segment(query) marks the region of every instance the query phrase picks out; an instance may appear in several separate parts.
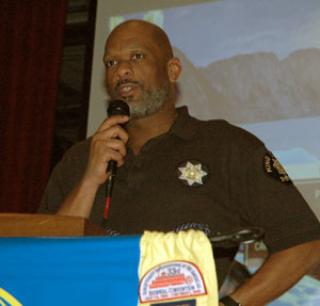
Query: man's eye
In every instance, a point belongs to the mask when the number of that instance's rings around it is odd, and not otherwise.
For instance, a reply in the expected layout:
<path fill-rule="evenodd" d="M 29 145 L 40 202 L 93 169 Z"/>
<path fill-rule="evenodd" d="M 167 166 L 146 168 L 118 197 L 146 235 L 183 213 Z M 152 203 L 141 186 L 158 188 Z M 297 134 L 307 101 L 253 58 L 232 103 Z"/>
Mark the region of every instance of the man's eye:
<path fill-rule="evenodd" d="M 135 60 L 140 60 L 144 58 L 144 54 L 140 53 L 136 53 L 132 55 L 132 60 L 137 61 Z"/>
<path fill-rule="evenodd" d="M 107 60 L 105 63 L 106 67 L 109 68 L 110 68 L 116 65 L 117 63 L 117 61 L 113 59 L 109 59 L 111 60 Z"/>

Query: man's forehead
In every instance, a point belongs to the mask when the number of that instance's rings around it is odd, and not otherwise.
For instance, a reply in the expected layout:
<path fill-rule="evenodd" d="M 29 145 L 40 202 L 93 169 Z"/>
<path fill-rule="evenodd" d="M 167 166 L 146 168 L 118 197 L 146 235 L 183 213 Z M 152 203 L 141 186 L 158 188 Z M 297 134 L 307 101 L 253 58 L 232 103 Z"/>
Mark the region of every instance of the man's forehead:
<path fill-rule="evenodd" d="M 128 35 L 115 35 L 111 37 L 111 38 L 107 40 L 105 48 L 105 52 L 106 54 L 110 54 L 115 52 L 128 51 L 139 49 L 140 50 L 145 50 L 154 51 L 157 46 L 157 44 L 155 40 L 147 36 L 143 37 L 135 35 L 131 35 L 127 34 Z"/>
<path fill-rule="evenodd" d="M 154 32 L 157 27 L 154 25 L 150 23 L 142 21 L 133 21 L 131 22 L 126 22 L 116 27 L 110 34 L 109 38 L 111 38 L 118 35 L 126 35 L 124 34 L 133 35 L 140 35 L 145 36 L 143 35 L 151 36 Z"/>
<path fill-rule="evenodd" d="M 106 42 L 105 49 L 105 57 L 112 53 L 124 52 L 139 48 L 143 50 L 152 52 L 154 54 L 162 55 L 170 59 L 173 55 L 171 45 L 167 36 L 163 30 L 156 26 L 148 22 L 142 21 L 133 20 L 124 23 L 115 28 L 111 33 L 108 38 Z"/>

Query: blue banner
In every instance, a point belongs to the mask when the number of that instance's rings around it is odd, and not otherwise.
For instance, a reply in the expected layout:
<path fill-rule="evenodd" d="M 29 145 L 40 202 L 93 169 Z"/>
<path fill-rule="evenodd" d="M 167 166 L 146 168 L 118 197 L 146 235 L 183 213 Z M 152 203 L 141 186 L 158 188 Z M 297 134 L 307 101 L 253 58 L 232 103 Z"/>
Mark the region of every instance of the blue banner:
<path fill-rule="evenodd" d="M 116 305 L 127 306 L 138 305 L 138 268 L 140 257 L 140 236 L 127 237 L 122 235 L 121 237 L 70 238 L 0 238 L 0 305 L 50 306 L 57 305 Z"/>

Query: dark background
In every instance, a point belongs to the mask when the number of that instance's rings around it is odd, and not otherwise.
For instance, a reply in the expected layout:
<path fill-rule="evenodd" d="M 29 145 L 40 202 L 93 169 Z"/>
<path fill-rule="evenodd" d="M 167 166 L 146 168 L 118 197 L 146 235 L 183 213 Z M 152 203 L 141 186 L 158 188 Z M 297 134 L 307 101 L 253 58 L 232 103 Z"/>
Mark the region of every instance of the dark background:
<path fill-rule="evenodd" d="M 0 0 L 0 148 L 0 212 L 21 212 L 30 213 L 36 211 L 52 168 L 67 149 L 74 143 L 85 138 L 86 132 L 88 104 L 96 5 L 96 0 L 53 0 L 49 1 L 35 0 Z"/>

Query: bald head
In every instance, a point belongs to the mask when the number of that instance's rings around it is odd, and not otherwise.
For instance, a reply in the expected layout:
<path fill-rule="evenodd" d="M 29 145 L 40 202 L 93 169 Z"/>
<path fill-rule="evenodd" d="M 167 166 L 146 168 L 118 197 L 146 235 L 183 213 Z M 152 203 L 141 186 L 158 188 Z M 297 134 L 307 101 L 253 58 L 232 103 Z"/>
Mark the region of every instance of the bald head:
<path fill-rule="evenodd" d="M 139 20 L 131 20 L 123 23 L 118 26 L 112 31 L 107 40 L 105 48 L 104 61 L 106 68 L 106 83 L 109 96 L 113 99 L 121 99 L 127 101 L 129 105 L 131 115 L 134 114 L 135 118 L 141 118 L 155 113 L 164 108 L 174 108 L 175 97 L 175 83 L 180 74 L 181 68 L 179 59 L 173 57 L 172 47 L 166 34 L 162 29 L 151 23 Z"/>
<path fill-rule="evenodd" d="M 140 20 L 130 20 L 122 23 L 116 27 L 114 29 L 110 34 L 106 42 L 106 51 L 108 50 L 108 46 L 112 43 L 125 33 L 130 33 L 138 38 L 148 40 L 156 47 L 158 52 L 163 58 L 163 59 L 167 61 L 173 57 L 173 53 L 171 44 L 167 35 L 161 28 L 152 23 L 146 21 Z"/>

